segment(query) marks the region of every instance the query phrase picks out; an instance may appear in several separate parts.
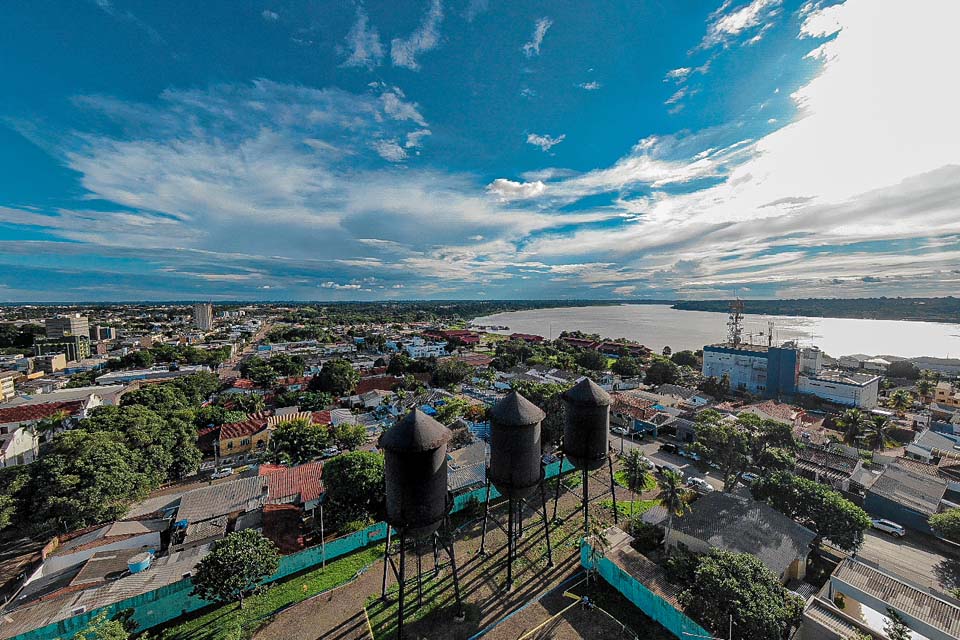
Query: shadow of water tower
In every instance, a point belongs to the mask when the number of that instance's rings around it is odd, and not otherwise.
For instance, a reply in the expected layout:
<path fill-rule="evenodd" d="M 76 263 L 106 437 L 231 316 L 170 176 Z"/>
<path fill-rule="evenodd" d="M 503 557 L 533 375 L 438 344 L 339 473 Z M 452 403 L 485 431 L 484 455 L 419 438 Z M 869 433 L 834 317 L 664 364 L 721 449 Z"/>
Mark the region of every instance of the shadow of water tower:
<path fill-rule="evenodd" d="M 411 551 L 415 552 L 417 565 L 416 581 L 419 604 L 422 604 L 422 548 L 432 542 L 435 575 L 439 574 L 439 552 L 441 548 L 449 555 L 458 618 L 464 615 L 452 537 L 448 518 L 453 502 L 447 491 L 447 444 L 451 437 L 451 431 L 416 408 L 382 435 L 379 443 L 384 452 L 386 493 L 386 519 L 390 527 L 384 557 L 382 597 L 386 598 L 388 569 L 392 569 L 398 584 L 397 637 L 401 639 L 405 613 L 406 557 Z M 391 552 L 392 530 L 397 532 L 398 543 L 395 551 Z"/>

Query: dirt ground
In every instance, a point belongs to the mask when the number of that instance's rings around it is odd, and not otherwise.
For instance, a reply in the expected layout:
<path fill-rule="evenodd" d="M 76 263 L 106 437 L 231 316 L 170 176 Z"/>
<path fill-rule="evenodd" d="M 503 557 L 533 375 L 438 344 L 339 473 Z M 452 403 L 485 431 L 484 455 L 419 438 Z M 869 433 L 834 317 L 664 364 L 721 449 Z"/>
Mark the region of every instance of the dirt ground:
<path fill-rule="evenodd" d="M 466 640 L 481 633 L 487 638 L 572 639 L 636 637 L 604 612 L 586 608 L 565 592 L 585 578 L 579 562 L 579 547 L 583 525 L 580 498 L 567 490 L 561 494 L 557 524 L 551 524 L 554 566 L 548 566 L 538 499 L 524 512 L 524 534 L 518 545 L 513 590 L 505 592 L 506 535 L 497 526 L 488 526 L 485 555 L 479 555 L 482 515 L 461 525 L 457 532 L 455 548 L 467 620 L 456 622 L 453 583 L 444 553 L 440 574 L 434 581 L 432 553 L 424 555 L 423 566 L 428 579 L 422 607 L 417 607 L 414 554 L 407 555 L 407 620 L 404 626 L 404 638 Z M 383 563 L 378 561 L 354 583 L 285 610 L 256 633 L 255 640 L 355 640 L 371 638 L 371 628 L 376 639 L 395 637 L 396 579 L 389 571 L 387 601 L 380 600 Z M 605 468 L 590 478 L 591 499 L 609 489 L 609 477 Z M 591 503 L 591 517 L 612 525 L 612 510 L 603 508 L 598 498 Z M 491 508 L 492 517 L 506 521 L 506 504 Z M 617 500 L 629 500 L 630 491 L 617 487 Z M 548 491 L 548 517 L 553 513 L 553 493 Z M 641 638 L 658 638 L 657 631 Z"/>

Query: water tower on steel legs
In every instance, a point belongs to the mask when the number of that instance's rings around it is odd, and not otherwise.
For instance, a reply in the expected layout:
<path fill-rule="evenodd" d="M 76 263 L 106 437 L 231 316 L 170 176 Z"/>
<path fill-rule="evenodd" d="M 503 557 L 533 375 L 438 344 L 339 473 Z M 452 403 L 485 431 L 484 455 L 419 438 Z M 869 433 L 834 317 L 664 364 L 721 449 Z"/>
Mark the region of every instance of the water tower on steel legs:
<path fill-rule="evenodd" d="M 487 473 L 486 498 L 480 550 L 484 554 L 488 521 L 491 521 L 507 535 L 507 569 L 506 592 L 512 588 L 513 576 L 512 570 L 518 539 L 522 536 L 524 508 L 529 497 L 539 489 L 543 531 L 546 542 L 549 567 L 553 565 L 550 541 L 541 446 L 541 422 L 546 416 L 542 410 L 514 390 L 494 406 L 491 411 L 490 446 L 490 460 Z M 507 527 L 490 515 L 490 494 L 491 484 L 507 501 Z"/>
<path fill-rule="evenodd" d="M 380 445 L 385 455 L 385 470 L 387 523 L 397 531 L 398 541 L 397 549 L 391 554 L 391 532 L 389 528 L 384 558 L 382 597 L 386 597 L 388 566 L 392 569 L 398 584 L 398 638 L 402 638 L 405 609 L 405 557 L 410 550 L 416 554 L 418 602 L 422 605 L 422 547 L 432 541 L 435 575 L 439 570 L 439 551 L 442 547 L 449 555 L 458 618 L 464 616 L 452 537 L 449 527 L 448 515 L 453 504 L 447 489 L 447 443 L 451 436 L 450 430 L 415 408 L 380 437 Z"/>
<path fill-rule="evenodd" d="M 588 504 L 591 500 L 589 489 L 590 473 L 607 465 L 609 472 L 609 493 L 612 497 L 614 522 L 618 520 L 612 458 L 609 449 L 609 416 L 611 401 L 609 394 L 587 377 L 562 395 L 565 408 L 565 424 L 560 450 L 560 474 L 557 483 L 553 518 L 557 516 L 557 506 L 563 481 L 563 462 L 566 457 L 581 474 L 581 507 L 583 511 L 584 534 L 589 535 L 589 515 Z M 596 499 L 608 494 L 606 490 L 592 499 Z M 576 495 L 575 489 L 567 489 Z"/>

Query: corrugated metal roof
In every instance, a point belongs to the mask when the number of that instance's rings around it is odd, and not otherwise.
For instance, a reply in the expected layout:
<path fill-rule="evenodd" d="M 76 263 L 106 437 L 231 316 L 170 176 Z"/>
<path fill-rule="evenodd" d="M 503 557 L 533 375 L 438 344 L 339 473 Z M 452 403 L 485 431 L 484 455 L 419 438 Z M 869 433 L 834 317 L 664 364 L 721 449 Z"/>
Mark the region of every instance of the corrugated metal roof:
<path fill-rule="evenodd" d="M 200 521 L 240 511 L 248 511 L 262 506 L 267 497 L 264 489 L 267 485 L 264 477 L 257 476 L 221 483 L 189 491 L 182 496 L 177 514 L 177 520 Z"/>

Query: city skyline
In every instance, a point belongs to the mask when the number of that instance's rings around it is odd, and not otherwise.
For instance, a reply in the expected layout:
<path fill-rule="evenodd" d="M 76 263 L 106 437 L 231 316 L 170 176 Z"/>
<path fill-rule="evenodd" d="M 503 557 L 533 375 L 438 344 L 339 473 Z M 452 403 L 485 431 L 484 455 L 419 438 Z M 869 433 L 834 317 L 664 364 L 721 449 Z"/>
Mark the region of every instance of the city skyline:
<path fill-rule="evenodd" d="M 951 112 L 959 90 L 944 78 L 942 64 L 960 51 L 950 31 L 960 15 L 954 3 L 740 1 L 611 3 L 599 14 L 575 5 L 430 0 L 410 3 L 301 4 L 281 2 L 183 4 L 98 0 L 80 3 L 33 3 L 3 8 L 10 34 L 0 48 L 7 65 L 7 90 L 0 98 L 0 242 L 3 256 L 0 301 L 497 299 L 768 298 L 950 295 L 960 289 L 960 135 Z"/>

